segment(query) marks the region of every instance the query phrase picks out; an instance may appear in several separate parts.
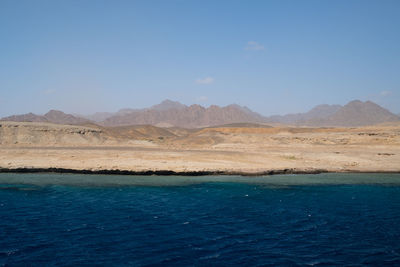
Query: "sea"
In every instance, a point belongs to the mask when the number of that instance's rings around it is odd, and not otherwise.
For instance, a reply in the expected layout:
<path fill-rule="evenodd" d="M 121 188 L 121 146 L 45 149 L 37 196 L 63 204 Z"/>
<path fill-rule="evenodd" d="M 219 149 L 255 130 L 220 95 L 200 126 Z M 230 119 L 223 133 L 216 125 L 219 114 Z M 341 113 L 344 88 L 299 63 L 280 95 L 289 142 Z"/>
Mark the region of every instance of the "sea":
<path fill-rule="evenodd" d="M 0 178 L 0 266 L 400 266 L 400 174 L 350 174 L 279 175 L 255 177 L 229 176 L 141 176 L 38 173 L 1 173 Z"/>

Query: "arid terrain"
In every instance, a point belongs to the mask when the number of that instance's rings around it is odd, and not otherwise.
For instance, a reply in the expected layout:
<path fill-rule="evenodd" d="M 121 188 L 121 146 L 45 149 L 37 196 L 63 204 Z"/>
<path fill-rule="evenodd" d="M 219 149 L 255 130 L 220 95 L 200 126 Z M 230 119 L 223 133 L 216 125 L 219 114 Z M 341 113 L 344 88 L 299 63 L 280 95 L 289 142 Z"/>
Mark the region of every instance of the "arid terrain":
<path fill-rule="evenodd" d="M 36 122 L 0 122 L 0 167 L 5 171 L 21 169 L 45 169 L 54 168 L 74 170 L 105 171 L 115 170 L 136 172 L 151 171 L 169 171 L 181 173 L 195 172 L 259 174 L 273 172 L 313 172 L 322 171 L 343 172 L 350 171 L 373 172 L 400 172 L 400 123 L 392 123 L 356 128 L 315 128 L 243 123 L 196 129 L 172 128 L 161 128 L 147 125 L 107 127 L 90 124 L 78 126 Z"/>

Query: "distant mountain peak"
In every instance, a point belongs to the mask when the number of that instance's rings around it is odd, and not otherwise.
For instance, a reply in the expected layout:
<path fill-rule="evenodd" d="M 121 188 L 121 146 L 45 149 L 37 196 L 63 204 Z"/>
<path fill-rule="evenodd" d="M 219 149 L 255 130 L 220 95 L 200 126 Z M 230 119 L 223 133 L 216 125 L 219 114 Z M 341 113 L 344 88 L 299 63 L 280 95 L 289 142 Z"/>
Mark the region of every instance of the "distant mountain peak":
<path fill-rule="evenodd" d="M 233 103 L 235 104 L 231 104 L 226 107 L 228 107 L 238 109 L 244 112 L 249 113 L 253 113 L 253 111 L 248 108 L 249 107 L 238 105 L 240 104 Z"/>
<path fill-rule="evenodd" d="M 380 123 L 387 122 L 399 121 L 400 118 L 386 109 L 371 101 L 363 102 L 359 100 L 355 100 L 348 103 L 337 111 L 337 112 L 322 121 L 319 121 L 317 125 L 354 127 L 361 126 L 372 125 Z"/>
<path fill-rule="evenodd" d="M 177 101 L 174 101 L 167 99 L 160 103 L 151 107 L 150 109 L 159 111 L 163 111 L 173 109 L 183 109 L 187 107 L 186 105 L 182 104 L 181 103 Z"/>
<path fill-rule="evenodd" d="M 51 109 L 51 110 L 47 112 L 44 116 L 46 117 L 47 116 L 52 116 L 63 115 L 67 115 L 63 112 L 58 110 Z"/>
<path fill-rule="evenodd" d="M 357 105 L 355 104 L 359 105 L 365 103 L 360 100 L 353 100 L 349 102 L 345 105 Z"/>
<path fill-rule="evenodd" d="M 337 112 L 343 106 L 337 105 L 321 104 L 316 106 L 307 112 L 303 113 L 290 114 L 284 115 L 277 115 L 268 117 L 266 121 L 272 122 L 276 122 L 286 124 L 307 124 L 309 121 L 325 119 Z"/>
<path fill-rule="evenodd" d="M 49 122 L 59 124 L 82 124 L 90 122 L 86 119 L 81 118 L 73 116 L 74 115 L 64 113 L 64 112 L 57 110 L 51 110 L 44 115 L 38 115 L 31 113 L 19 115 L 15 115 L 4 118 L 2 120 L 12 121 L 31 122 Z"/>
<path fill-rule="evenodd" d="M 162 101 L 159 105 L 184 105 L 180 103 L 181 102 L 170 100 L 171 99 L 166 99 Z"/>
<path fill-rule="evenodd" d="M 172 125 L 180 127 L 191 128 L 219 125 L 232 123 L 255 122 L 253 123 L 263 122 L 263 117 L 258 114 L 238 105 L 230 105 L 225 107 L 221 107 L 216 105 L 212 105 L 207 108 L 198 104 L 194 104 L 189 106 L 184 105 L 176 101 L 166 100 L 159 104 L 143 110 L 132 113 L 121 115 L 116 114 L 115 116 L 110 117 L 103 122 L 104 125 L 115 126 L 145 124 L 160 125 Z"/>
<path fill-rule="evenodd" d="M 187 106 L 179 102 L 167 99 L 156 105 L 149 108 L 141 109 L 124 109 L 114 113 L 97 113 L 93 115 L 93 119 L 87 116 L 86 119 L 62 112 L 58 110 L 51 110 L 44 115 L 37 115 L 32 113 L 10 116 L 1 120 L 14 121 L 47 122 L 62 124 L 82 124 L 89 123 L 89 118 L 106 126 L 139 125 L 137 124 L 165 125 L 189 128 L 241 123 L 269 123 L 273 122 L 285 124 L 312 126 L 318 127 L 323 126 L 332 127 L 330 126 L 351 127 L 363 126 L 387 122 L 395 122 L 400 121 L 400 117 L 390 112 L 372 101 L 367 101 L 363 102 L 359 100 L 351 101 L 344 106 L 323 104 L 316 106 L 306 113 L 301 113 L 264 117 L 244 106 L 233 104 L 222 107 L 216 105 L 212 105 L 207 108 L 197 104 Z"/>

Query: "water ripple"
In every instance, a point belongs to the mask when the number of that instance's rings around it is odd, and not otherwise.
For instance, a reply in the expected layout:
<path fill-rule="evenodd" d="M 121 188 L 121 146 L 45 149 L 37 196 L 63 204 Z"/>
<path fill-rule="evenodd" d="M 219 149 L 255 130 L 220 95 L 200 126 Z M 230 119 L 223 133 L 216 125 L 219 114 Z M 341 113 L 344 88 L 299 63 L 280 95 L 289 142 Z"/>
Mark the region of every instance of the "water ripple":
<path fill-rule="evenodd" d="M 137 185 L 126 187 L 96 187 L 56 184 L 47 184 L 50 179 L 46 175 L 44 184 L 38 183 L 34 185 L 4 183 L 0 185 L 0 265 L 88 265 L 181 266 L 193 265 L 197 266 L 238 265 L 254 266 L 277 265 L 285 266 L 292 265 L 320 266 L 325 265 L 364 265 L 393 266 L 400 263 L 400 184 L 393 183 L 397 176 L 390 178 L 391 186 L 381 186 L 374 183 L 327 185 L 308 184 L 285 187 L 267 186 L 263 184 L 235 182 L 207 182 L 190 184 L 185 179 L 185 186 L 152 186 Z M 40 181 L 39 176 L 35 176 L 36 182 Z"/>

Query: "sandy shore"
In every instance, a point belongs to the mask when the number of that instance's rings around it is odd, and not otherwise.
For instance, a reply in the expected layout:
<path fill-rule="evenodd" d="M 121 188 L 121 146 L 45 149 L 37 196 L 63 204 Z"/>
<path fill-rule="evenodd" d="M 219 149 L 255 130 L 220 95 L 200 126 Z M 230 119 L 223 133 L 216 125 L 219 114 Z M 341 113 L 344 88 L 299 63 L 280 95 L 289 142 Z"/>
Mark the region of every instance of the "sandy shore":
<path fill-rule="evenodd" d="M 119 136 L 113 135 L 106 129 L 92 129 L 88 132 L 81 130 L 69 131 L 67 126 L 58 129 L 44 129 L 40 130 L 31 129 L 6 134 L 4 127 L 1 133 L 0 158 L 0 168 L 4 171 L 40 171 L 116 173 L 127 174 L 186 174 L 190 175 L 211 174 L 244 174 L 248 175 L 280 173 L 352 172 L 400 172 L 400 126 L 366 127 L 362 128 L 322 129 L 277 127 L 269 128 L 229 127 L 209 128 L 187 131 L 180 129 L 171 129 L 168 135 L 161 135 L 152 128 L 151 133 L 144 132 L 141 137 Z M 33 123 L 30 127 L 38 127 Z M 16 138 L 23 133 L 21 139 Z M 62 130 L 63 138 L 59 137 Z M 55 140 L 50 143 L 45 140 Z"/>

